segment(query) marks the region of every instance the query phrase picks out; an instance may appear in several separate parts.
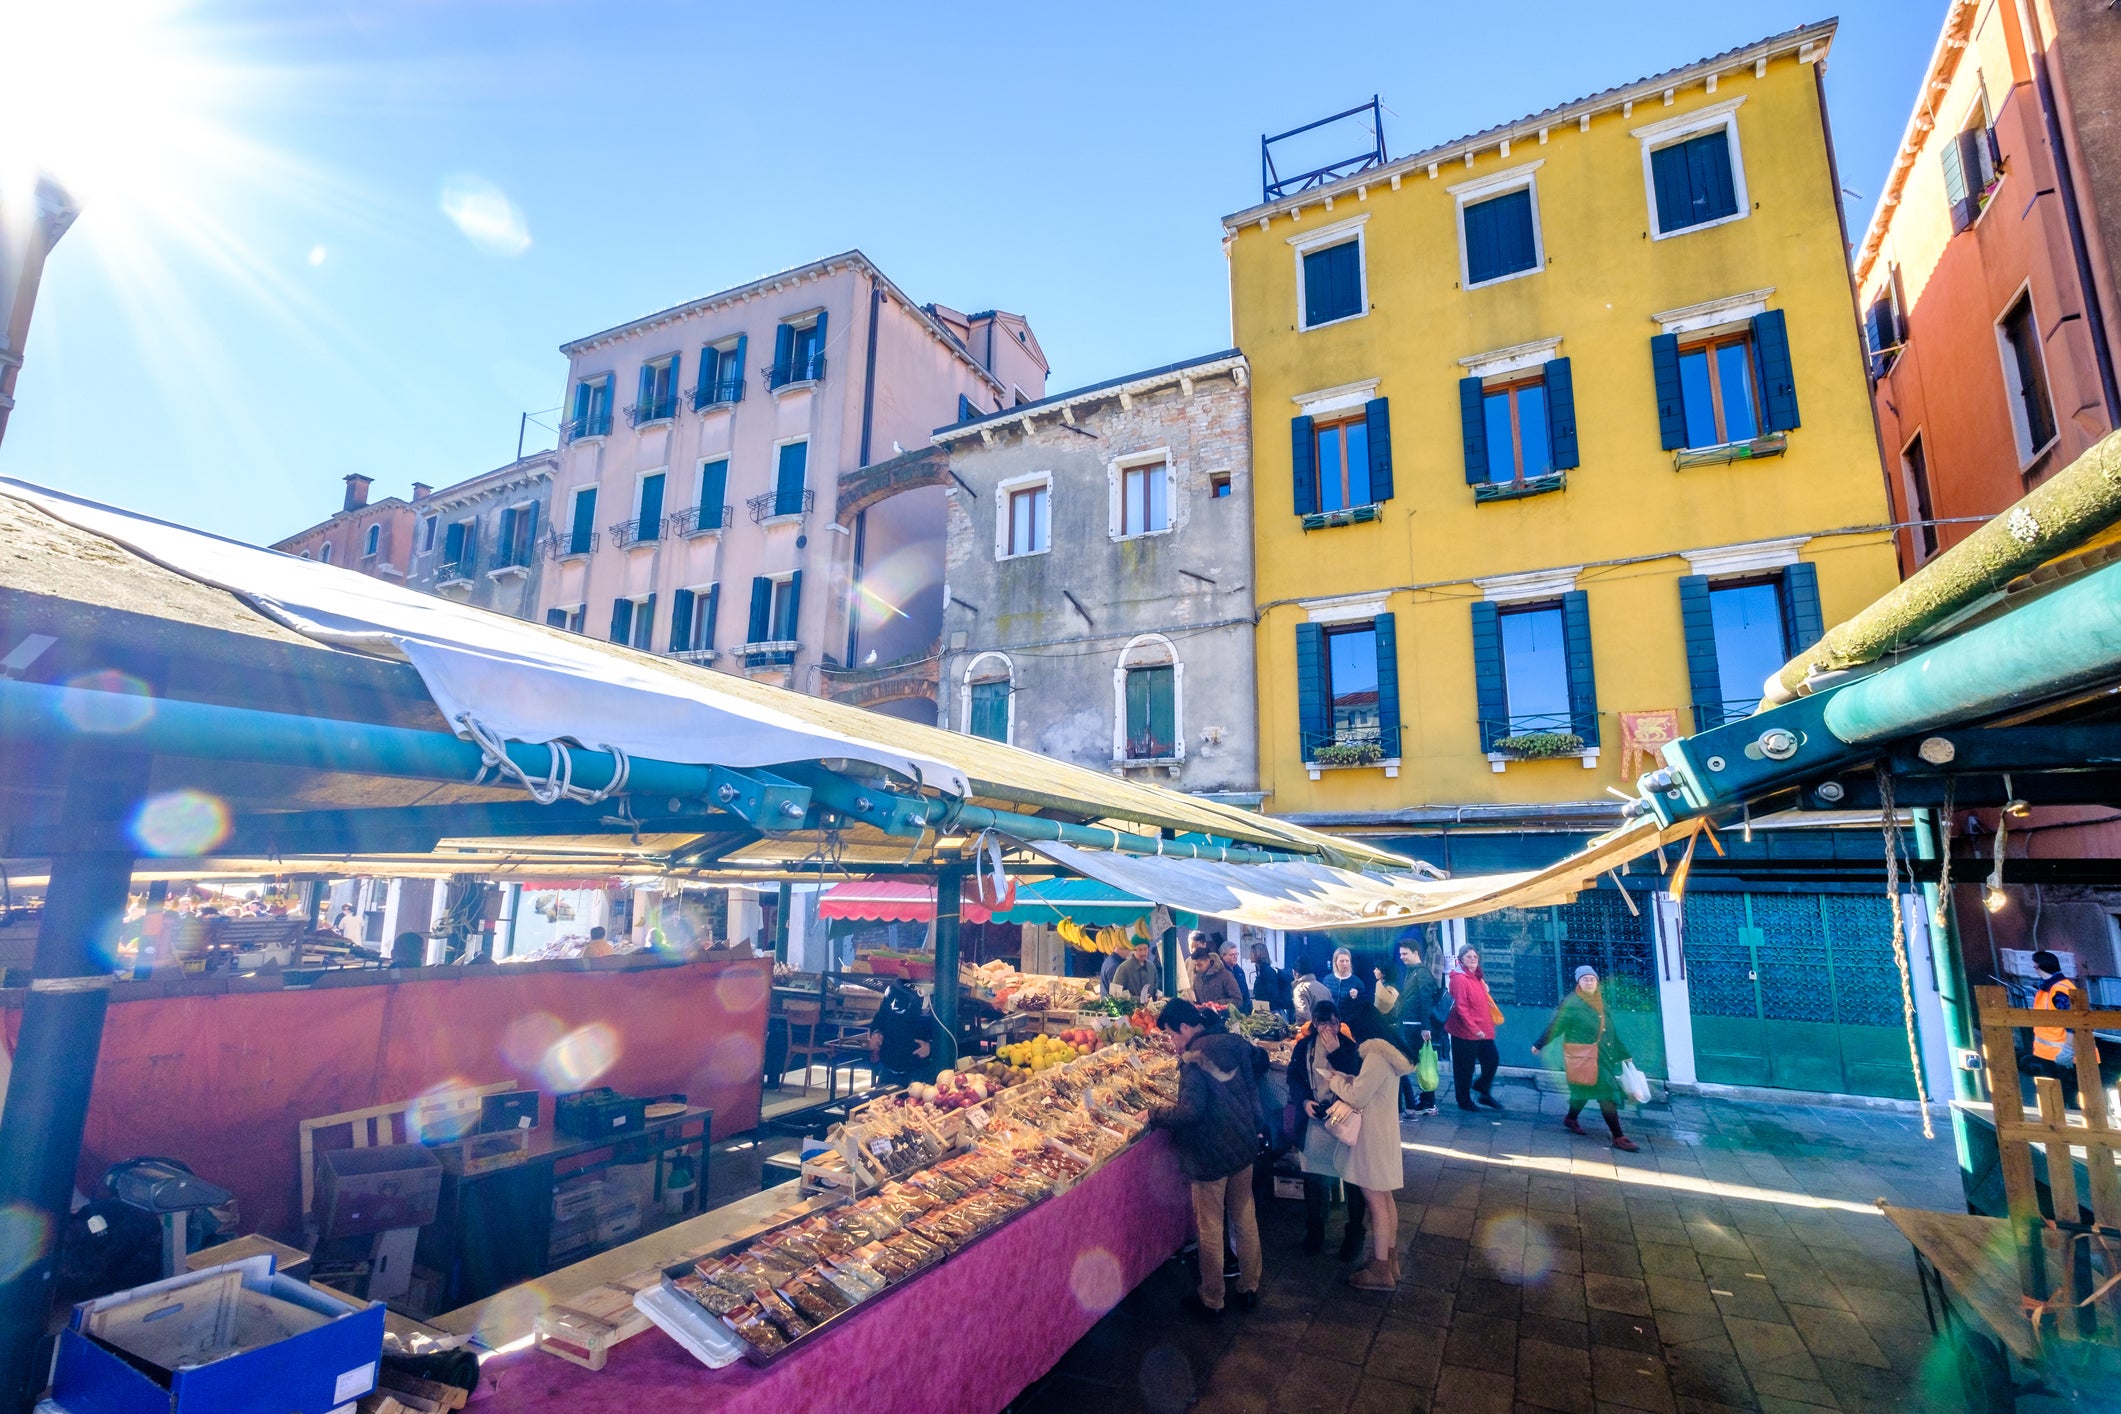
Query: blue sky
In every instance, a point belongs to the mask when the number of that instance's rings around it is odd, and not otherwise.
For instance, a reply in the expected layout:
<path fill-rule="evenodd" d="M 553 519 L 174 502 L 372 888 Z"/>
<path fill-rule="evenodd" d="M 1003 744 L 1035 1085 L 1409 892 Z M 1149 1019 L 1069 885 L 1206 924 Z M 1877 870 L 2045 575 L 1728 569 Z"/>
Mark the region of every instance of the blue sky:
<path fill-rule="evenodd" d="M 108 26 L 8 45 L 17 63 L 44 74 L 58 112 L 115 88 L 148 113 L 102 102 L 53 141 L 112 125 L 126 154 L 49 264 L 0 471 L 263 542 L 335 510 L 346 472 L 374 475 L 379 496 L 479 473 L 514 455 L 520 416 L 561 402 L 561 341 L 845 247 L 862 247 L 915 299 L 1026 313 L 1054 364 L 1054 390 L 1226 346 L 1230 326 L 1218 217 L 1258 200 L 1258 137 L 1381 95 L 1395 156 L 1824 16 L 1799 3 L 1248 4 L 758 5 L 516 0 L 287 0 L 273 4 L 137 0 L 155 12 L 133 32 L 141 81 L 121 83 Z M 1867 220 L 1941 20 L 1945 0 L 1862 0 L 1843 9 L 1826 81 L 1853 234 Z"/>

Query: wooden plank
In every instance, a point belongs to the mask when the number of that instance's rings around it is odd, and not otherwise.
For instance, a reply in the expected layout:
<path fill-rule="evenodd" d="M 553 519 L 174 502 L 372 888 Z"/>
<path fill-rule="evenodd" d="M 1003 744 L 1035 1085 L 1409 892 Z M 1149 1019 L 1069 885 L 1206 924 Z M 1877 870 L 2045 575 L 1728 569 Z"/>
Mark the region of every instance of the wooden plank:
<path fill-rule="evenodd" d="M 2001 1340 L 2018 1358 L 2031 1362 L 2037 1359 L 2037 1346 L 2021 1306 L 2019 1286 L 2005 1248 L 2013 1241 L 2007 1220 L 1962 1213 L 1937 1212 L 1883 1205 L 1882 1213 L 1931 1264 L 1966 1314 Z"/>
<path fill-rule="evenodd" d="M 2037 1010 L 2030 1008 L 2014 1008 L 2008 1005 L 2007 994 L 2000 988 L 1977 988 L 1977 992 L 1995 992 L 1994 1002 L 1983 1000 L 1977 1004 L 1979 1022 L 1985 1026 L 1992 1021 L 2015 1028 L 2069 1024 L 2078 1018 L 2094 1029 L 2121 1029 L 2121 1010 L 2073 1011 L 2064 1015 L 2048 1010 Z"/>
<path fill-rule="evenodd" d="M 2052 1214 L 2057 1221 L 2074 1224 L 2081 1220 L 2073 1152 L 2068 1136 L 2065 1106 L 2060 1079 L 2050 1076 L 2036 1077 L 2035 1086 L 2040 1113 L 2059 1137 L 2045 1150 Z M 2064 1234 L 2059 1285 L 2076 1301 L 2090 1294 L 2090 1255 L 2084 1244 Z M 2081 1307 L 2057 1319 L 2057 1333 L 2066 1341 L 2091 1335 L 2096 1321 L 2095 1311 Z"/>
<path fill-rule="evenodd" d="M 2017 1252 L 2022 1293 L 2038 1301 L 2049 1297 L 2044 1245 L 2038 1235 L 2041 1219 L 2030 1151 L 2026 1142 L 2005 1136 L 2023 1123 L 2024 1115 L 2012 1026 L 1999 1018 L 2009 1013 L 2001 987 L 1976 988 L 1978 1010 L 1981 1017 L 1984 1058 L 1997 1125 L 1999 1165 L 2004 1179 L 2009 1219 Z"/>

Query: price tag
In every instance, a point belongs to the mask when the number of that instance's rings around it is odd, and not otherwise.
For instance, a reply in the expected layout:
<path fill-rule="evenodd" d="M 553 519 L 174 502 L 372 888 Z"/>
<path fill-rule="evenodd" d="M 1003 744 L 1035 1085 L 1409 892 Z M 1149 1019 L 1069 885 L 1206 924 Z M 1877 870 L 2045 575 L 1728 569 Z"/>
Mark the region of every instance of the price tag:
<path fill-rule="evenodd" d="M 982 1106 L 974 1106 L 966 1111 L 967 1121 L 977 1130 L 984 1131 L 989 1125 L 991 1120 Z"/>
<path fill-rule="evenodd" d="M 890 1139 L 880 1137 L 870 1140 L 867 1146 L 870 1152 L 878 1158 L 886 1157 L 892 1152 L 893 1146 Z"/>

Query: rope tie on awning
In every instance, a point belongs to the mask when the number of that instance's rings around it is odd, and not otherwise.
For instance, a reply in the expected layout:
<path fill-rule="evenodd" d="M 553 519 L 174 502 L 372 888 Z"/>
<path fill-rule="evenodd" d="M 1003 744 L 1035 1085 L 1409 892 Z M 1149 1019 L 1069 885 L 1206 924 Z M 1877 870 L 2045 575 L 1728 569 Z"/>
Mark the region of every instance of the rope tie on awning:
<path fill-rule="evenodd" d="M 459 714 L 457 722 L 462 732 L 482 749 L 482 764 L 473 784 L 486 784 L 491 771 L 497 779 L 516 781 L 538 804 L 551 805 L 562 799 L 593 805 L 625 794 L 630 775 L 630 761 L 626 753 L 616 746 L 600 745 L 596 749 L 610 754 L 615 762 L 611 780 L 604 788 L 593 791 L 573 785 L 571 751 L 562 740 L 544 742 L 550 760 L 544 780 L 535 780 L 508 756 L 505 741 L 467 712 Z"/>
<path fill-rule="evenodd" d="M 1886 884 L 1892 924 L 1891 943 L 1900 983 L 1904 1025 L 1925 1140 L 1935 1138 L 1919 1049 L 1905 922 L 1899 884 L 1905 848 L 1894 801 L 1893 776 L 1883 763 L 1875 768 L 1879 789 L 1886 860 Z"/>

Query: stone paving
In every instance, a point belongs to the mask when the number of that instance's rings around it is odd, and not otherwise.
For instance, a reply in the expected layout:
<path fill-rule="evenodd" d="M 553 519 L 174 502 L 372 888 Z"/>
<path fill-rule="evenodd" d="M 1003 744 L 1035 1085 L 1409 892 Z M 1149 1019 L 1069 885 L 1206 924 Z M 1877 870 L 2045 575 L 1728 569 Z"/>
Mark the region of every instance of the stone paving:
<path fill-rule="evenodd" d="M 1624 1117 L 1641 1153 L 1612 1151 L 1593 1112 L 1585 1117 L 1591 1139 L 1561 1129 L 1561 1097 L 1504 1084 L 1505 1113 L 1463 1114 L 1444 1095 L 1444 1114 L 1404 1126 L 1407 1184 L 1398 1196 L 1404 1279 L 1397 1293 L 1362 1293 L 1345 1286 L 1333 1221 L 1325 1256 L 1301 1255 L 1301 1203 L 1276 1200 L 1261 1212 L 1267 1271 L 1259 1309 L 1204 1323 L 1177 1314 L 1191 1267 L 1163 1266 L 1011 1407 L 1018 1414 L 1052 1411 L 1403 1411 L 1719 1414 L 1723 1411 L 1960 1410 L 1948 1353 L 1931 1335 L 1908 1246 L 1871 1206 L 1873 1200 L 1959 1211 L 1963 1206 L 1948 1128 L 1926 1142 L 1912 1113 L 1680 1098 Z"/>

